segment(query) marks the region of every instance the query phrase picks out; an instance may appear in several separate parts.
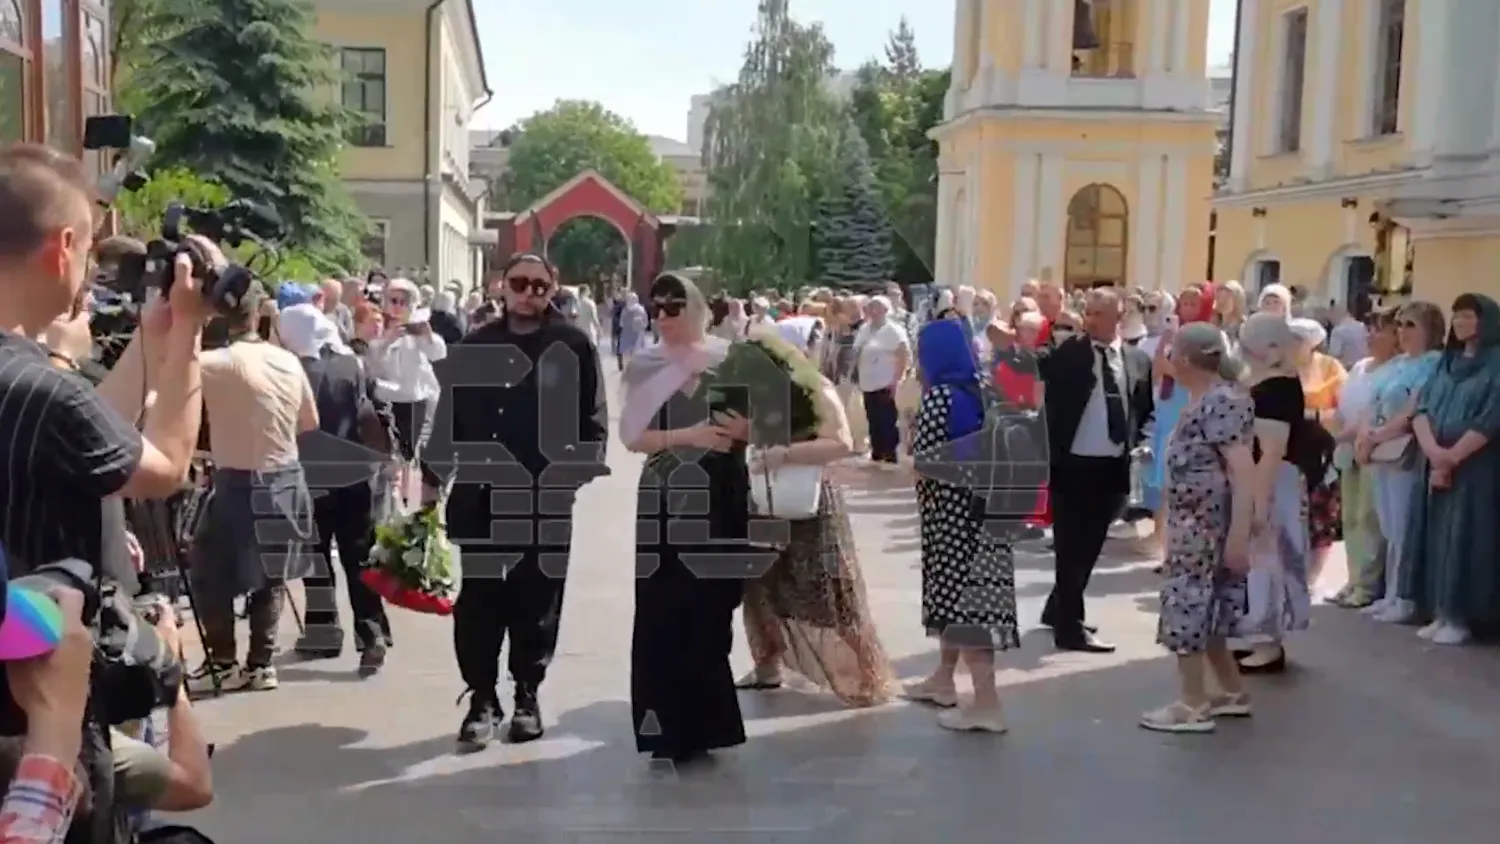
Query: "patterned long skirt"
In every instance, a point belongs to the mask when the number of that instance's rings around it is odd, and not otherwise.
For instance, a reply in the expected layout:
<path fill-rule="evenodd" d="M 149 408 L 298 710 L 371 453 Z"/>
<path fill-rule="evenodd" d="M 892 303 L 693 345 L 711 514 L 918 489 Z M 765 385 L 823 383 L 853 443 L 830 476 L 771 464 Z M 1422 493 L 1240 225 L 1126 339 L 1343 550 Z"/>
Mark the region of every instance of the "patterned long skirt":
<path fill-rule="evenodd" d="M 818 517 L 791 523 L 789 543 L 771 569 L 759 578 L 746 583 L 742 614 L 751 651 L 758 665 L 776 662 L 833 694 L 849 706 L 872 706 L 891 700 L 894 689 L 894 674 L 873 623 L 851 529 L 840 490 L 825 479 L 821 491 Z"/>

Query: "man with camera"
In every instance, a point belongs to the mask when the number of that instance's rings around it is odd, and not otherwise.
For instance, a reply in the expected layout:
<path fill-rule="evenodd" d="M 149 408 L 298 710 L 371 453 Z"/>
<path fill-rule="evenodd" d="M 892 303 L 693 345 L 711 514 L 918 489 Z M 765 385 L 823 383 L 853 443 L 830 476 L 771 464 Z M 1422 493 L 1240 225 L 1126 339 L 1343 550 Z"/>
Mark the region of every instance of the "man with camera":
<path fill-rule="evenodd" d="M 166 272 L 172 294 L 147 304 L 132 343 L 97 389 L 54 363 L 55 354 L 36 341 L 58 318 L 74 319 L 86 308 L 95 210 L 92 180 L 79 161 L 39 145 L 15 145 L 0 151 L 0 426 L 9 436 L 0 439 L 0 532 L 11 576 L 31 574 L 85 594 L 85 624 L 92 628 L 104 663 L 141 638 L 126 609 L 118 611 L 116 583 L 135 581 L 125 538 L 122 498 L 161 499 L 181 490 L 191 463 L 202 416 L 199 352 L 203 325 L 211 311 L 196 277 L 223 265 L 223 254 L 211 243 L 198 237 L 190 246 L 196 258 L 176 254 Z M 106 722 L 120 707 L 102 683 L 111 670 L 102 662 L 95 666 L 87 711 L 71 723 L 84 725 L 82 758 L 91 790 L 90 823 L 69 831 L 69 842 L 127 840 L 115 802 Z M 16 697 L 22 711 L 0 714 L 0 734 L 20 735 L 33 728 L 24 702 L 12 687 L 3 698 Z M 153 660 L 125 666 L 152 671 L 164 668 Z M 77 743 L 65 749 L 76 758 Z"/>

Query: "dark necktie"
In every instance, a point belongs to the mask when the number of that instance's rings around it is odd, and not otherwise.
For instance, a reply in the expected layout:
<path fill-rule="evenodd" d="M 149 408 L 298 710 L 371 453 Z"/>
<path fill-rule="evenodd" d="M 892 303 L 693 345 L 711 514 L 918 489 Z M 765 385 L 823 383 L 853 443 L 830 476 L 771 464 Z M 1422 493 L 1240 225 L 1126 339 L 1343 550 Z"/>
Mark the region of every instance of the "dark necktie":
<path fill-rule="evenodd" d="M 1125 446 L 1127 439 L 1127 417 L 1124 400 L 1120 387 L 1118 353 L 1105 346 L 1096 346 L 1101 362 L 1101 370 L 1106 407 L 1108 431 L 1110 439 L 1116 445 Z"/>

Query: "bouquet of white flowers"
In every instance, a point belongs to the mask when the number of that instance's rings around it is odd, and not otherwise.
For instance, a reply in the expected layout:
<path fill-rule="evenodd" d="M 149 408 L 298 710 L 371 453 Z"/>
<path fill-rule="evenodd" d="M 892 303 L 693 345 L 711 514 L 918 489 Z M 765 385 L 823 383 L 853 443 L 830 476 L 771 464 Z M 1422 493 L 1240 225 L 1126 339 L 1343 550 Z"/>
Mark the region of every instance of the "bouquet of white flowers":
<path fill-rule="evenodd" d="M 461 582 L 460 549 L 449 540 L 443 515 L 446 495 L 437 502 L 426 504 L 410 514 L 398 514 L 376 529 L 376 541 L 371 553 L 372 567 L 361 572 L 361 579 L 391 604 L 423 613 L 442 615 L 451 615 Z"/>

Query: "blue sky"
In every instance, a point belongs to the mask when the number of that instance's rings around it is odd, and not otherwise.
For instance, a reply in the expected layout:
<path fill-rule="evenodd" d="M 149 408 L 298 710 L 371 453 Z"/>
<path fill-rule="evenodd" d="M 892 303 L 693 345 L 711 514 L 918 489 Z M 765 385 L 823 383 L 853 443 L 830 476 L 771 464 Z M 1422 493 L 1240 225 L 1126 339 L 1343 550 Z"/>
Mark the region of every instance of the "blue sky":
<path fill-rule="evenodd" d="M 595 100 L 632 121 L 642 132 L 684 138 L 689 97 L 735 78 L 756 9 L 756 0 L 649 0 L 640 4 L 614 0 L 474 0 L 482 42 L 495 99 L 476 116 L 476 128 L 500 128 L 547 107 L 559 98 Z M 821 21 L 837 50 L 837 64 L 851 68 L 880 53 L 889 32 L 904 14 L 913 26 L 925 64 L 946 65 L 952 56 L 954 3 L 950 0 L 792 0 L 793 15 L 803 21 Z M 1234 0 L 1213 0 L 1208 40 L 1211 63 L 1224 63 L 1232 48 Z"/>

